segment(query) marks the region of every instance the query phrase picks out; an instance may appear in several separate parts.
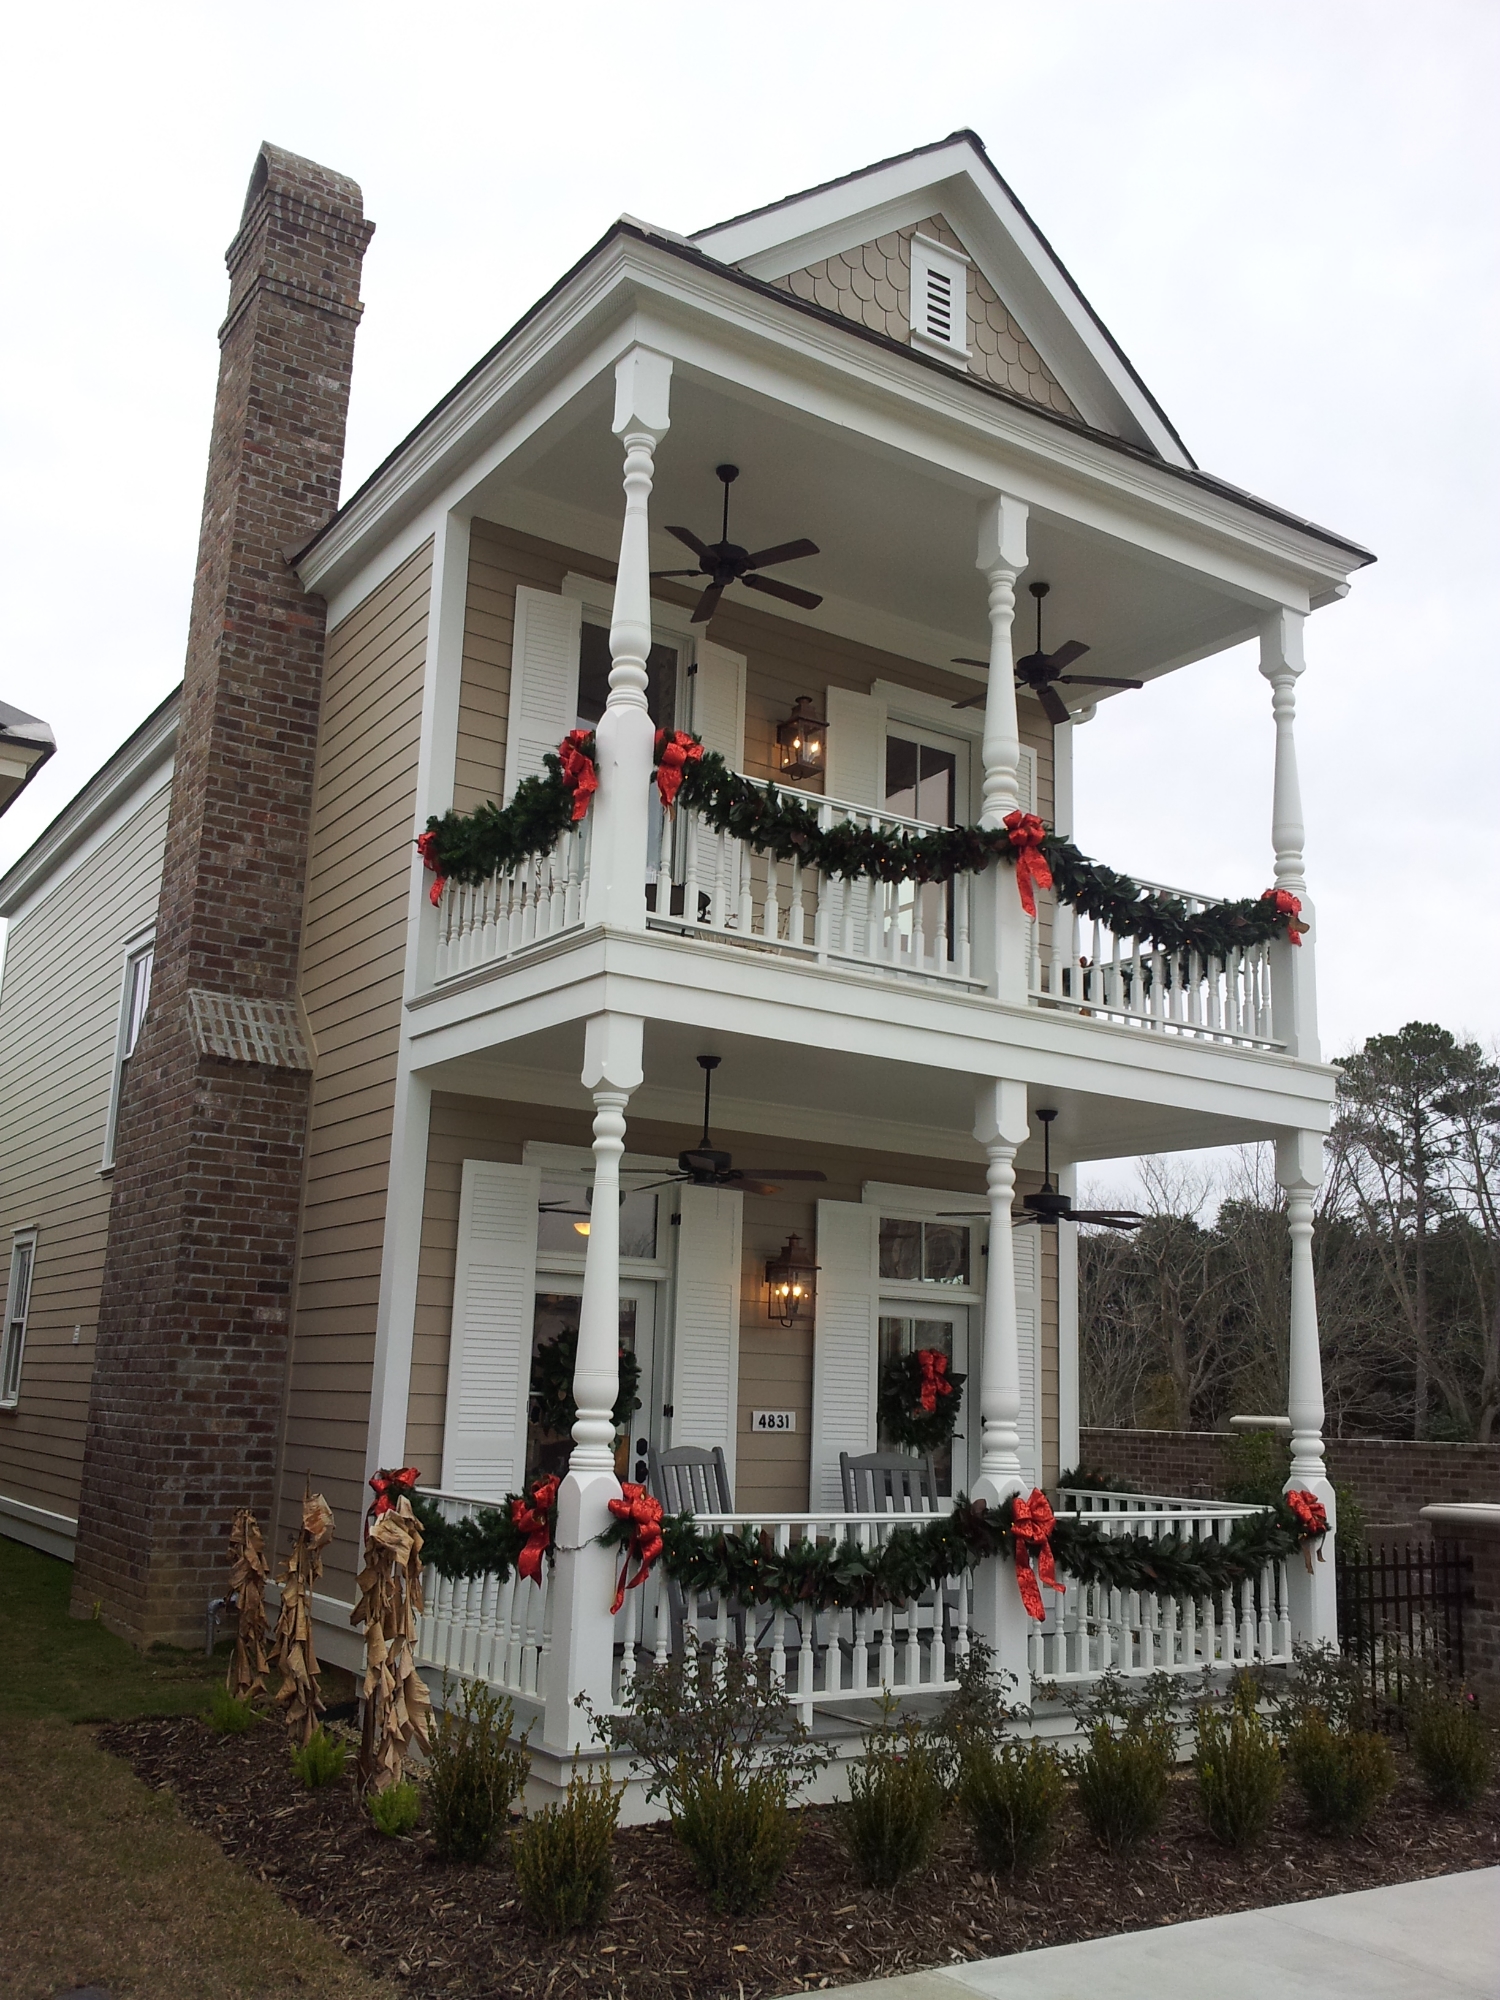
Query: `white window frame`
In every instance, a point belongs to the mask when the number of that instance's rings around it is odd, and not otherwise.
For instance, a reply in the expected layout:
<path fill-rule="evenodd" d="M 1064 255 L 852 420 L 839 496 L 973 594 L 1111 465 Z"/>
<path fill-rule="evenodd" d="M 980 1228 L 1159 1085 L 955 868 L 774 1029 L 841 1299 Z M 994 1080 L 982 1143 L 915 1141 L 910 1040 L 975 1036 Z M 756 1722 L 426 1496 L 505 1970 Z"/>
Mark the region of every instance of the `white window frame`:
<path fill-rule="evenodd" d="M 30 1302 L 34 1286 L 36 1253 L 39 1231 L 33 1226 L 14 1232 L 7 1286 L 4 1324 L 0 1332 L 0 1409 L 14 1409 L 18 1403 Z M 23 1250 L 27 1253 L 24 1262 L 25 1274 L 24 1291 L 20 1279 Z"/>
<path fill-rule="evenodd" d="M 917 232 L 911 242 L 911 289 L 910 312 L 911 342 L 915 348 L 960 368 L 967 368 L 971 357 L 967 339 L 969 260 L 964 254 Z M 941 316 L 936 309 L 939 293 L 947 297 L 947 332 L 941 331 Z"/>
<path fill-rule="evenodd" d="M 103 1152 L 100 1172 L 110 1172 L 114 1167 L 119 1108 L 126 1065 L 133 1051 L 149 1007 L 151 981 L 154 973 L 155 932 L 154 928 L 129 940 L 124 951 L 115 1049 Z M 145 999 L 138 1016 L 134 1006 L 137 982 L 137 969 L 144 960 L 149 960 Z"/>

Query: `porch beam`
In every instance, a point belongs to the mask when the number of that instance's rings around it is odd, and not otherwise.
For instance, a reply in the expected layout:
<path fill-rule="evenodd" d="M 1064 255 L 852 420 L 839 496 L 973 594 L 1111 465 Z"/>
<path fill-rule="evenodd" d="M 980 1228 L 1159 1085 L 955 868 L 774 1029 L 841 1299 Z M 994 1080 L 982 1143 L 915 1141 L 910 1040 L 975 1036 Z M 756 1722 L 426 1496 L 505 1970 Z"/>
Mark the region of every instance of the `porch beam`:
<path fill-rule="evenodd" d="M 1336 1531 L 1336 1500 L 1325 1465 L 1323 1431 L 1325 1409 L 1313 1259 L 1314 1203 L 1323 1175 L 1323 1141 L 1315 1131 L 1287 1134 L 1277 1143 L 1276 1176 L 1287 1196 L 1288 1225 L 1291 1242 L 1288 1409 L 1292 1432 L 1290 1473 L 1285 1490 L 1302 1489 L 1316 1494 Z M 1288 1565 L 1293 1639 L 1324 1647 L 1338 1644 L 1334 1533 L 1330 1532 L 1311 1567 L 1294 1559 Z"/>

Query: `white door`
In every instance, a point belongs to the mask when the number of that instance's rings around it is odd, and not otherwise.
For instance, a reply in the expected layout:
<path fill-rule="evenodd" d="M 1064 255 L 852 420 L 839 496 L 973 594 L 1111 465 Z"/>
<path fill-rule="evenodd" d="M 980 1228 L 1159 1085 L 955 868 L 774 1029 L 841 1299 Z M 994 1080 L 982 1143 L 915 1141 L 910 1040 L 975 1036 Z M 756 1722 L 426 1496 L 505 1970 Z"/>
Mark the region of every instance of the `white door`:
<path fill-rule="evenodd" d="M 878 1324 L 878 1363 L 882 1373 L 890 1360 L 922 1350 L 937 1350 L 947 1358 L 950 1373 L 965 1376 L 958 1420 L 952 1439 L 932 1454 L 939 1493 L 946 1498 L 971 1486 L 969 1433 L 979 1434 L 975 1418 L 977 1385 L 969 1366 L 969 1308 L 935 1300 L 881 1299 Z M 893 1441 L 881 1435 L 878 1440 L 880 1449 L 900 1449 Z"/>
<path fill-rule="evenodd" d="M 566 1472 L 572 1441 L 570 1434 L 544 1421 L 545 1413 L 537 1392 L 539 1359 L 545 1364 L 544 1350 L 561 1340 L 564 1354 L 576 1345 L 582 1294 L 582 1279 L 576 1274 L 554 1276 L 541 1269 L 536 1275 L 531 1346 L 532 1370 L 526 1434 L 526 1480 Z M 622 1353 L 633 1356 L 638 1372 L 638 1408 L 625 1419 L 616 1447 L 616 1475 L 622 1479 L 646 1480 L 646 1449 L 651 1433 L 657 1301 L 657 1286 L 650 1281 L 622 1280 L 620 1288 L 619 1342 Z"/>

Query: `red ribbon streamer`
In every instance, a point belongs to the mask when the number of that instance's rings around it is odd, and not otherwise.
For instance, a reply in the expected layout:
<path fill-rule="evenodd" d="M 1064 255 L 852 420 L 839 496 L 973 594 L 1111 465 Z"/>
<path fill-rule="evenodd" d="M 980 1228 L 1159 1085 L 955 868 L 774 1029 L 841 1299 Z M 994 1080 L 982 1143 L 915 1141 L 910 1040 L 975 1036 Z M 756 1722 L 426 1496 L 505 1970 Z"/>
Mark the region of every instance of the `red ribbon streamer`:
<path fill-rule="evenodd" d="M 656 737 L 657 768 L 656 782 L 663 805 L 669 811 L 673 810 L 686 766 L 703 758 L 703 745 L 688 732 L 676 731 L 668 741 L 665 730 L 658 730 Z"/>
<path fill-rule="evenodd" d="M 920 1371 L 921 1385 L 918 1401 L 923 1412 L 930 1415 L 935 1413 L 939 1396 L 950 1397 L 953 1393 L 953 1384 L 946 1379 L 949 1365 L 947 1356 L 938 1350 L 924 1349 L 916 1351 L 915 1357 Z"/>
<path fill-rule="evenodd" d="M 376 1496 L 366 1518 L 378 1518 L 393 1508 L 402 1497 L 410 1497 L 415 1490 L 420 1473 L 417 1467 L 407 1467 L 397 1470 L 380 1470 L 367 1482 Z"/>
<path fill-rule="evenodd" d="M 1045 824 L 1038 816 L 1017 810 L 1005 816 L 1003 824 L 1016 851 L 1015 866 L 1017 885 L 1023 909 L 1029 919 L 1037 916 L 1034 888 L 1051 889 L 1054 881 L 1042 849 L 1046 834 Z"/>
<path fill-rule="evenodd" d="M 1016 1495 L 1011 1504 L 1011 1528 L 1018 1585 L 1023 1605 L 1029 1616 L 1039 1621 L 1045 1618 L 1045 1609 L 1038 1585 L 1038 1578 L 1056 1593 L 1063 1594 L 1065 1588 L 1057 1580 L 1050 1542 L 1055 1516 L 1042 1490 L 1037 1488 L 1026 1498 Z M 1032 1550 L 1037 1558 L 1035 1573 L 1032 1568 Z"/>
<path fill-rule="evenodd" d="M 435 879 L 429 890 L 430 901 L 435 907 L 440 903 L 446 881 L 438 855 L 438 834 L 430 828 L 417 838 L 415 844 L 426 868 L 434 873 Z"/>
<path fill-rule="evenodd" d="M 1285 1496 L 1287 1503 L 1297 1521 L 1302 1537 L 1302 1550 L 1307 1573 L 1312 1574 L 1313 1564 L 1308 1542 L 1315 1540 L 1320 1544 L 1330 1529 L 1325 1507 L 1315 1494 L 1306 1489 L 1290 1489 Z M 1318 1563 L 1324 1560 L 1321 1545 L 1315 1550 Z"/>
<path fill-rule="evenodd" d="M 1261 900 L 1273 902 L 1275 914 L 1288 916 L 1287 935 L 1293 945 L 1300 947 L 1303 936 L 1311 927 L 1300 919 L 1302 904 L 1300 899 L 1290 892 L 1282 889 L 1269 889 L 1262 894 Z"/>
<path fill-rule="evenodd" d="M 510 1509 L 512 1522 L 527 1538 L 517 1559 L 517 1569 L 520 1575 L 540 1585 L 542 1562 L 552 1540 L 552 1523 L 560 1481 L 555 1475 L 538 1480 L 524 1495 L 512 1497 Z"/>
<path fill-rule="evenodd" d="M 564 784 L 573 795 L 572 821 L 576 824 L 585 816 L 592 796 L 598 787 L 598 775 L 594 759 L 584 747 L 593 732 L 577 729 L 570 731 L 559 746 L 558 754 Z"/>
<path fill-rule="evenodd" d="M 660 1526 L 663 1513 L 662 1504 L 639 1485 L 627 1482 L 622 1485 L 621 1498 L 608 1501 L 609 1510 L 616 1518 L 632 1524 L 610 1614 L 617 1614 L 623 1603 L 626 1591 L 637 1587 L 645 1581 L 653 1564 L 662 1551 L 663 1539 Z M 631 1562 L 638 1564 L 635 1575 L 628 1578 Z"/>

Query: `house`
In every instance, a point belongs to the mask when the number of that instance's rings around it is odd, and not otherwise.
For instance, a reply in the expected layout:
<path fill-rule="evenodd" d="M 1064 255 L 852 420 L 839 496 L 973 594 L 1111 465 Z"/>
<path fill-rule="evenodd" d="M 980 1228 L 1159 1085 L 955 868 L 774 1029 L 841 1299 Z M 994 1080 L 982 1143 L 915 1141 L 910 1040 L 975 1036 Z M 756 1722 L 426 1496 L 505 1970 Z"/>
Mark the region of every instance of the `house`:
<path fill-rule="evenodd" d="M 367 1479 L 412 1464 L 452 1518 L 567 1468 L 546 1584 L 433 1578 L 427 1653 L 537 1703 L 548 1756 L 579 1742 L 578 1692 L 608 1706 L 636 1652 L 680 1644 L 685 1621 L 745 1643 L 745 1607 L 636 1591 L 611 1615 L 615 1555 L 593 1542 L 620 1484 L 683 1444 L 723 1452 L 727 1521 L 788 1538 L 889 1532 L 873 1514 L 850 1525 L 841 1462 L 881 1444 L 880 1387 L 916 1354 L 966 1380 L 933 1471 L 939 1497 L 1023 1495 L 1077 1461 L 1076 1168 L 1095 1157 L 1273 1139 L 1290 1215 L 1293 1480 L 1328 1506 L 1310 1234 L 1335 1077 L 1320 1055 L 1294 734 L 1305 625 L 1370 557 L 1353 543 L 1205 474 L 972 133 L 964 132 L 689 236 L 622 216 L 341 505 L 337 485 L 367 222 L 352 182 L 266 145 L 237 232 L 185 680 L 0 883 L 9 936 L 0 1012 L 0 1225 L 11 1254 L 0 1415 L 0 1526 L 76 1560 L 76 1602 L 142 1642 L 199 1634 L 236 1506 L 257 1507 L 281 1549 L 309 1477 L 339 1517 L 319 1599 L 324 1652 L 344 1658 Z M 1033 885 L 1027 817 L 1071 831 L 1074 735 L 1105 699 L 1149 703 L 1155 680 L 1256 638 L 1276 756 L 1265 884 L 1179 892 L 1132 884 L 1089 898 L 1076 871 Z M 982 1630 L 1019 1676 L 1286 1657 L 1293 1637 L 1332 1634 L 1331 1569 L 1292 1564 L 1196 1611 L 1091 1585 L 1029 1628 L 1003 1563 L 925 1606 L 758 1625 L 806 1705 L 881 1683 L 939 1687 L 966 1632 Z M 574 730 L 590 732 L 598 786 L 553 846 L 435 874 L 413 844 L 431 820 L 507 806 Z M 716 753 L 756 811 L 790 812 L 804 833 L 783 853 L 652 785 L 658 731 Z M 1232 1512 L 1069 1491 L 1067 1508 L 1154 1533 L 1228 1534 Z M 980 828 L 1008 857 L 922 881 L 889 859 L 951 828 Z M 529 1392 L 558 1339 L 577 1343 L 572 1443 Z M 622 1349 L 632 1355 L 640 1409 L 616 1429 Z M 883 862 L 820 867 L 838 843 Z"/>
<path fill-rule="evenodd" d="M 45 762 L 54 754 L 56 745 L 53 733 L 46 723 L 0 701 L 0 813 L 4 813 Z"/>

